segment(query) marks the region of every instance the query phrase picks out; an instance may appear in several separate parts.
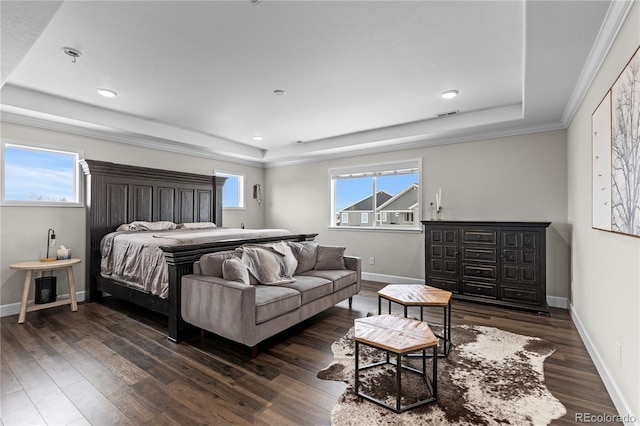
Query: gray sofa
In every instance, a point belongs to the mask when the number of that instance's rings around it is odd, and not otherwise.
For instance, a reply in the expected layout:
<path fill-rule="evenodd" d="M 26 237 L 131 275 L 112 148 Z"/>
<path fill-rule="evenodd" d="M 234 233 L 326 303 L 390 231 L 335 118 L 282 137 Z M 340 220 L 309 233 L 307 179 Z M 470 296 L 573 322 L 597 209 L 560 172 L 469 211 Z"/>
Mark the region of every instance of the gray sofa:
<path fill-rule="evenodd" d="M 237 249 L 203 255 L 194 266 L 194 274 L 187 275 L 182 278 L 181 314 L 185 321 L 202 329 L 252 348 L 252 354 L 256 356 L 258 343 L 346 299 L 352 304 L 352 296 L 358 293 L 361 287 L 361 258 L 344 255 L 344 248 L 323 246 L 314 241 L 296 242 L 289 241 L 241 247 Z"/>

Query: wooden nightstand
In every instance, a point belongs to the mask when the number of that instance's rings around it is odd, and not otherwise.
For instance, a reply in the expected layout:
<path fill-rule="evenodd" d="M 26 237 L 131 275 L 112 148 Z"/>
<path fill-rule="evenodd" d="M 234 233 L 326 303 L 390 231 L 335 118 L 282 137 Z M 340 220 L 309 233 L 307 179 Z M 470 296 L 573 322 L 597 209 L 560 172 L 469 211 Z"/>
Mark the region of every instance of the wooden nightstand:
<path fill-rule="evenodd" d="M 71 311 L 77 311 L 77 303 L 74 274 L 73 273 L 73 265 L 81 262 L 81 259 L 69 259 L 65 260 L 58 260 L 50 262 L 32 261 L 20 262 L 9 265 L 11 269 L 26 270 L 26 275 L 24 283 L 22 301 L 18 321 L 18 323 L 24 323 L 27 312 L 35 311 L 52 307 L 71 304 Z M 35 278 L 40 278 L 44 271 L 54 270 L 66 268 L 68 277 L 70 297 L 43 304 L 27 304 L 33 273 L 35 271 Z"/>

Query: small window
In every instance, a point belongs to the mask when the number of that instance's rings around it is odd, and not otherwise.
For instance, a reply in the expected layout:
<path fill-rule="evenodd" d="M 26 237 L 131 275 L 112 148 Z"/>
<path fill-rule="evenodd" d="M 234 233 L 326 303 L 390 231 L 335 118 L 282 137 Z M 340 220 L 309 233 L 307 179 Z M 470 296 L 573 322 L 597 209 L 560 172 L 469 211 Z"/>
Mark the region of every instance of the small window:
<path fill-rule="evenodd" d="M 216 172 L 216 176 L 226 177 L 227 179 L 224 184 L 223 189 L 223 208 L 228 209 L 244 209 L 245 205 L 244 200 L 244 183 L 245 179 L 244 175 Z"/>
<path fill-rule="evenodd" d="M 349 213 L 344 212 L 342 213 L 341 214 L 341 223 L 344 224 L 348 224 L 349 222 Z"/>
<path fill-rule="evenodd" d="M 421 171 L 421 159 L 400 162 L 372 165 L 365 165 L 333 169 L 329 170 L 331 190 L 331 227 L 355 227 L 371 229 L 379 228 L 394 229 L 420 229 L 420 211 L 421 195 L 420 191 Z"/>
<path fill-rule="evenodd" d="M 78 206 L 82 205 L 82 201 L 80 189 L 80 169 L 79 165 L 80 153 L 2 142 L 2 205 L 25 205 Z"/>

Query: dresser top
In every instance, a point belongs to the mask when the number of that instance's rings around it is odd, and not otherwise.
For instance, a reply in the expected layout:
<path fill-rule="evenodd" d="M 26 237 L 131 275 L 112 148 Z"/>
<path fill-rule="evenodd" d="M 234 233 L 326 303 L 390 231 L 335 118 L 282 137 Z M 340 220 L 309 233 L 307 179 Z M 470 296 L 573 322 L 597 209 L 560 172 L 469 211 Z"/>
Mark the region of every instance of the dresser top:
<path fill-rule="evenodd" d="M 421 221 L 422 224 L 426 226 L 483 226 L 506 227 L 546 227 L 550 226 L 551 222 L 535 222 L 513 221 L 466 221 L 431 220 L 427 221 Z"/>

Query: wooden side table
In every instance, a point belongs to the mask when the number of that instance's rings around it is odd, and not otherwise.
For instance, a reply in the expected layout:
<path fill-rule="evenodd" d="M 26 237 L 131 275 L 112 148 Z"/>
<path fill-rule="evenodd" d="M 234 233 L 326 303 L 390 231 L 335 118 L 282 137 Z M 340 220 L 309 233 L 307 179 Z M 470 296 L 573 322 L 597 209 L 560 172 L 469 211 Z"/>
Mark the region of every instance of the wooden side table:
<path fill-rule="evenodd" d="M 355 358 L 355 394 L 361 397 L 393 411 L 399 413 L 437 400 L 437 353 L 438 338 L 433 334 L 426 322 L 390 315 L 379 315 L 354 320 Z M 395 364 L 396 370 L 396 402 L 395 407 L 360 391 L 360 371 L 380 366 L 385 364 Z M 402 369 L 422 376 L 428 389 L 431 394 L 430 398 L 424 399 L 405 406 L 401 406 L 402 388 L 401 381 Z M 386 359 L 364 366 L 360 366 L 359 354 L 361 344 L 386 351 Z M 422 363 L 422 371 L 402 364 L 402 356 L 417 351 L 421 351 Z M 432 373 L 431 380 L 428 379 L 426 368 L 426 348 L 433 348 L 433 354 L 430 358 L 432 363 Z M 390 361 L 390 353 L 394 354 L 396 359 L 394 363 Z"/>
<path fill-rule="evenodd" d="M 447 357 L 449 353 L 451 345 L 451 302 L 452 292 L 425 285 L 411 284 L 391 284 L 378 291 L 378 314 L 382 314 L 382 307 L 381 303 L 382 299 L 388 300 L 388 312 L 391 313 L 391 303 L 392 301 L 403 306 L 405 319 L 408 315 L 407 308 L 413 306 L 420 307 L 420 320 L 423 321 L 423 307 L 442 307 L 444 311 L 443 326 L 443 335 L 436 335 L 444 341 L 443 351 L 438 353 L 438 357 Z"/>
<path fill-rule="evenodd" d="M 23 289 L 23 293 L 18 323 L 24 323 L 27 312 L 35 311 L 52 307 L 71 304 L 71 311 L 77 311 L 77 301 L 74 276 L 73 271 L 73 265 L 81 262 L 81 259 L 68 259 L 64 260 L 58 260 L 50 262 L 32 261 L 19 262 L 10 265 L 10 268 L 18 270 L 25 270 L 26 274 Z M 69 286 L 70 297 L 57 300 L 53 302 L 41 304 L 28 304 L 28 297 L 34 270 L 35 272 L 35 278 L 40 278 L 44 271 L 62 269 L 66 267 Z"/>

